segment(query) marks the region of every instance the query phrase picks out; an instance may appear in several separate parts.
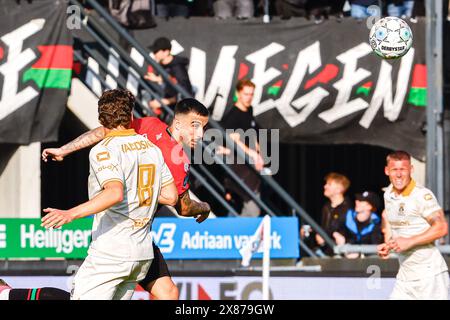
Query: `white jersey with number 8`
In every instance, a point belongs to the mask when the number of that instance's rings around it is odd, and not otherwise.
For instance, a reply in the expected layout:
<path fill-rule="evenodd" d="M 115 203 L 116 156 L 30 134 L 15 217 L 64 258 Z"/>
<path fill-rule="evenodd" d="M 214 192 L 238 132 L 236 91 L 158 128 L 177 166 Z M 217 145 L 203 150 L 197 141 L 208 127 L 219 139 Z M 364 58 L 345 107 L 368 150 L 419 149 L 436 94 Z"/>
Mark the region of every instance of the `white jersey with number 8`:
<path fill-rule="evenodd" d="M 88 254 L 97 257 L 123 261 L 136 261 L 153 259 L 152 239 L 149 230 L 152 219 L 158 203 L 158 198 L 162 187 L 172 182 L 173 178 L 163 159 L 160 149 L 154 145 L 144 137 L 135 133 L 133 129 L 128 130 L 113 130 L 106 136 L 104 140 L 91 149 L 90 156 L 90 174 L 88 182 L 89 198 L 95 197 L 103 188 L 106 183 L 112 181 L 118 181 L 123 184 L 124 192 L 123 201 L 102 212 L 95 215 L 92 230 L 92 242 L 89 249 Z"/>

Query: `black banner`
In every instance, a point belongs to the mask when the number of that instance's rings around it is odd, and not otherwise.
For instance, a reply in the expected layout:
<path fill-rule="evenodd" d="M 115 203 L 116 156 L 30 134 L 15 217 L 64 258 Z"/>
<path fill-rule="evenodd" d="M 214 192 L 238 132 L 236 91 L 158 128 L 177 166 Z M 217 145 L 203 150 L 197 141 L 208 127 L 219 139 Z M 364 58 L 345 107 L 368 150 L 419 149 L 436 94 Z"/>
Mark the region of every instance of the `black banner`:
<path fill-rule="evenodd" d="M 252 79 L 257 85 L 253 106 L 258 123 L 264 128 L 279 128 L 282 141 L 290 143 L 314 143 L 323 144 L 362 143 L 407 150 L 420 160 L 425 158 L 425 137 L 424 133 L 426 92 L 425 41 L 425 24 L 423 19 L 416 24 L 409 23 L 414 35 L 413 47 L 406 56 L 399 60 L 386 61 L 373 54 L 368 42 L 370 21 L 359 23 L 350 17 L 341 22 L 331 19 L 319 25 L 305 19 L 275 20 L 268 24 L 264 24 L 258 20 L 244 21 L 197 18 L 181 19 L 158 22 L 158 29 L 135 32 L 137 39 L 147 47 L 157 36 L 166 36 L 180 44 L 173 47 L 174 52 L 191 58 L 189 70 L 191 81 L 197 91 L 196 97 L 213 109 L 213 118 L 219 120 L 233 102 L 234 87 L 238 79 L 245 77 Z"/>
<path fill-rule="evenodd" d="M 56 140 L 61 119 L 64 113 L 71 82 L 73 59 L 72 36 L 66 25 L 67 15 L 67 2 L 62 0 L 19 1 L 1 0 L 0 27 L 0 143 L 28 144 L 37 141 L 46 142 Z"/>
<path fill-rule="evenodd" d="M 168 21 L 158 20 L 158 28 L 146 30 L 134 30 L 133 34 L 141 44 L 148 48 L 157 37 L 165 36 L 172 40 L 172 52 L 190 58 L 189 75 L 197 98 L 209 107 L 215 120 L 220 120 L 233 104 L 235 83 L 242 78 L 249 78 L 257 85 L 253 102 L 254 112 L 260 127 L 280 129 L 280 140 L 287 143 L 338 144 L 363 143 L 408 151 L 422 161 L 425 156 L 425 132 L 426 77 L 425 54 L 425 20 L 410 24 L 414 37 L 413 48 L 400 60 L 383 60 L 372 52 L 368 39 L 371 21 L 358 22 L 350 17 L 339 22 L 332 18 L 319 25 L 302 18 L 286 20 L 275 19 L 267 25 L 258 20 L 240 21 L 234 19 L 218 20 L 211 18 L 175 18 Z M 140 91 L 134 76 L 123 69 L 128 87 L 138 95 Z M 119 76 L 115 54 L 100 51 Z M 86 76 L 87 82 L 100 94 L 101 83 L 88 72 Z M 131 50 L 130 56 L 145 69 L 144 60 L 137 51 Z M 101 69 L 102 75 L 111 86 L 117 85 L 112 77 L 106 77 Z"/>

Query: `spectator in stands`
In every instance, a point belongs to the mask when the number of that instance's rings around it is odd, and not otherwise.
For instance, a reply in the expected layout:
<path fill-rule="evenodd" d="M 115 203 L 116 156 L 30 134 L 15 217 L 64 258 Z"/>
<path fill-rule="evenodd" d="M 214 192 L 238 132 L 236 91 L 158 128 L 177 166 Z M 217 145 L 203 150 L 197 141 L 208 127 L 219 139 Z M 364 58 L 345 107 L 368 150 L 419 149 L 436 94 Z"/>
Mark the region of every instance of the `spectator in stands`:
<path fill-rule="evenodd" d="M 306 17 L 307 15 L 307 7 L 306 9 L 307 0 L 276 0 L 275 5 L 277 13 L 281 18 L 282 19 L 289 19 L 292 17 Z"/>
<path fill-rule="evenodd" d="M 400 17 L 404 19 L 407 18 L 411 18 L 413 15 L 414 4 L 415 0 L 388 0 L 387 3 L 387 12 L 389 16 L 391 16 Z"/>
<path fill-rule="evenodd" d="M 366 18 L 367 18 L 375 13 L 368 9 L 372 6 L 377 6 L 379 11 L 378 10 L 379 13 L 381 9 L 378 7 L 379 1 L 377 0 L 351 0 L 351 16 L 359 20 Z"/>
<path fill-rule="evenodd" d="M 418 22 L 417 17 L 423 17 L 426 15 L 425 6 L 425 0 L 414 0 L 414 3 L 411 16 L 408 20 L 412 23 L 416 23 Z M 450 7 L 450 3 L 449 1 L 449 5 Z M 449 19 L 446 20 L 448 20 L 450 21 Z"/>
<path fill-rule="evenodd" d="M 189 62 L 188 58 L 179 56 L 172 56 L 171 51 L 172 47 L 169 39 L 165 37 L 161 37 L 156 39 L 152 45 L 148 48 L 154 53 L 154 59 L 161 65 L 171 78 L 171 82 L 178 84 L 186 90 L 191 95 L 193 95 L 192 85 L 189 79 L 187 68 Z M 178 92 L 170 84 L 164 83 L 162 76 L 152 72 L 148 72 L 144 78 L 163 86 L 164 91 L 164 95 L 162 102 L 166 105 L 173 108 L 178 100 Z M 149 106 L 156 115 L 162 115 L 161 104 L 155 99 L 149 100 Z"/>
<path fill-rule="evenodd" d="M 190 14 L 192 15 L 190 16 L 212 16 L 214 15 L 213 8 L 213 0 L 194 0 L 192 4 L 191 10 Z"/>
<path fill-rule="evenodd" d="M 236 17 L 238 19 L 246 19 L 250 18 L 254 16 L 254 5 L 253 0 L 217 0 L 213 5 L 215 17 L 220 19 L 224 19 L 232 17 Z"/>
<path fill-rule="evenodd" d="M 288 19 L 293 16 L 307 17 L 309 19 L 314 17 L 315 23 L 321 23 L 324 19 L 328 19 L 330 14 L 335 14 L 339 19 L 342 18 L 343 14 L 342 12 L 345 0 L 276 0 L 275 5 L 277 13 L 283 19 Z"/>
<path fill-rule="evenodd" d="M 257 134 L 256 135 L 247 130 L 253 129 L 259 130 L 253 115 L 253 109 L 251 105 L 255 88 L 255 84 L 246 79 L 242 79 L 237 83 L 236 88 L 237 101 L 222 118 L 221 125 L 226 129 L 232 129 L 236 130 L 241 129 L 245 132 L 243 137 L 239 132 L 230 133 L 230 138 L 242 149 L 255 167 L 257 171 L 261 171 L 264 166 L 264 161 L 260 153 Z M 233 202 L 233 197 L 239 197 L 243 203 L 241 211 L 241 216 L 246 217 L 256 217 L 260 215 L 260 209 L 254 200 L 237 185 L 235 181 L 230 178 L 226 177 L 224 183 L 227 192 L 226 199 Z M 235 156 L 235 161 L 230 167 L 254 193 L 258 198 L 260 195 L 260 176 L 244 164 L 237 164 Z"/>
<path fill-rule="evenodd" d="M 193 1 L 183 0 L 156 0 L 156 16 L 163 17 L 167 19 L 171 17 L 180 16 L 188 18 L 190 15 L 189 4 Z"/>
<path fill-rule="evenodd" d="M 344 175 L 332 172 L 325 176 L 324 195 L 328 200 L 322 208 L 321 226 L 330 238 L 333 239 L 333 234 L 336 232 L 343 232 L 345 229 L 345 220 L 347 211 L 351 209 L 353 205 L 350 199 L 344 196 L 350 185 L 350 180 Z M 318 234 L 316 234 L 315 239 L 317 244 L 322 252 L 328 255 L 333 255 L 332 248 L 328 246 L 323 238 Z"/>
<path fill-rule="evenodd" d="M 312 0 L 314 1 L 308 0 L 306 6 L 308 14 L 308 18 L 314 17 L 314 20 L 316 24 L 323 23 L 324 19 L 328 19 L 329 16 L 331 11 L 331 5 L 330 0 Z"/>
<path fill-rule="evenodd" d="M 102 5 L 108 4 L 107 10 L 108 8 L 110 15 L 125 28 L 126 28 L 130 36 L 134 38 L 134 29 L 144 29 L 157 27 L 153 16 L 151 0 L 108 0 L 108 2 L 102 1 Z M 127 51 L 131 50 L 131 45 L 128 41 L 127 38 L 120 34 L 119 37 L 119 45 Z"/>
<path fill-rule="evenodd" d="M 380 219 L 376 212 L 381 206 L 380 199 L 376 193 L 370 191 L 366 191 L 355 195 L 355 209 L 347 211 L 345 222 L 345 230 L 344 235 L 336 231 L 333 235 L 338 245 L 348 244 L 367 245 L 379 244 L 383 242 Z M 359 253 L 349 253 L 345 255 L 348 258 L 356 258 L 360 256 Z"/>
<path fill-rule="evenodd" d="M 331 8 L 331 14 L 336 16 L 339 22 L 344 16 L 344 8 L 346 1 L 347 0 L 329 0 Z"/>

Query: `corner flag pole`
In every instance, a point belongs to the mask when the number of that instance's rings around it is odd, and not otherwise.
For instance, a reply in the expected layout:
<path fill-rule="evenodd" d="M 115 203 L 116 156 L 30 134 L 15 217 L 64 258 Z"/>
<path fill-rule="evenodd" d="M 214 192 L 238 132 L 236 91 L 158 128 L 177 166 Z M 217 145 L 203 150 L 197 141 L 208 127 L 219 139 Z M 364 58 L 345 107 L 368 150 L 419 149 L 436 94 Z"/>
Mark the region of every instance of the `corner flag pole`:
<path fill-rule="evenodd" d="M 247 243 L 243 245 L 239 252 L 242 256 L 242 260 L 241 265 L 244 267 L 248 267 L 252 258 L 253 254 L 263 249 L 262 282 L 262 300 L 269 300 L 270 298 L 269 280 L 270 272 L 270 260 L 271 238 L 271 219 L 270 215 L 265 215 L 256 230 L 253 236 L 251 236 Z"/>
<path fill-rule="evenodd" d="M 263 258 L 262 279 L 263 277 L 262 286 L 262 292 L 263 300 L 270 300 L 269 288 L 270 266 L 270 258 L 271 236 L 271 219 L 269 215 L 266 215 L 264 219 L 263 230 L 264 239 L 263 244 Z"/>

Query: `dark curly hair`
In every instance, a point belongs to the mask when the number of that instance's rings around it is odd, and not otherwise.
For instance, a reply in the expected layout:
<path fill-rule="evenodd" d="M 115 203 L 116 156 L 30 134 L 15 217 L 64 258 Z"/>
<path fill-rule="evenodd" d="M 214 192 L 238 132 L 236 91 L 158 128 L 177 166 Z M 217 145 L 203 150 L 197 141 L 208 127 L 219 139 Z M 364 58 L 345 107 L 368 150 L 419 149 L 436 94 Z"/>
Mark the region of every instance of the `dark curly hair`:
<path fill-rule="evenodd" d="M 175 109 L 174 111 L 175 115 L 180 114 L 187 114 L 192 112 L 201 116 L 209 117 L 209 112 L 208 110 L 202 103 L 195 99 L 191 98 L 186 98 L 181 100 L 176 104 Z"/>
<path fill-rule="evenodd" d="M 130 91 L 121 89 L 115 89 L 111 90 L 108 90 L 103 93 L 98 102 L 99 122 L 105 127 L 109 129 L 115 128 L 121 125 L 128 128 L 131 122 L 131 117 L 132 111 L 134 107 L 135 101 L 135 97 Z"/>

